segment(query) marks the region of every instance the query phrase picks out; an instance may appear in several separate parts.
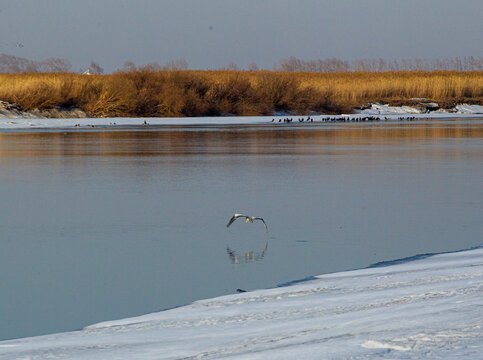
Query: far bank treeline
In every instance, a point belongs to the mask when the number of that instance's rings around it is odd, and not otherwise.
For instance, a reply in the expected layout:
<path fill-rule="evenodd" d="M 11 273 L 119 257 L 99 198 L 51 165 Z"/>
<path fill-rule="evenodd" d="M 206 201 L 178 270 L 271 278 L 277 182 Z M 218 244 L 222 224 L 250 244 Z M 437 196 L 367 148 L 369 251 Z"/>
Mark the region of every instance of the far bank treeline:
<path fill-rule="evenodd" d="M 410 104 L 421 101 L 411 99 L 424 98 L 437 103 L 443 107 L 449 107 L 457 103 L 483 104 L 483 71 L 464 72 L 448 71 L 351 72 L 329 73 L 266 71 L 230 71 L 226 70 L 206 71 L 183 70 L 173 71 L 151 71 L 148 67 L 107 75 L 82 75 L 70 73 L 42 73 L 0 74 L 0 100 L 19 105 L 25 111 L 57 107 L 64 108 L 81 108 L 93 117 L 117 117 L 121 116 L 148 117 L 212 116 L 227 115 L 272 115 L 277 112 L 304 114 L 311 112 L 322 113 L 337 113 L 352 112 L 354 108 L 370 102 L 381 102 L 395 105 Z"/>

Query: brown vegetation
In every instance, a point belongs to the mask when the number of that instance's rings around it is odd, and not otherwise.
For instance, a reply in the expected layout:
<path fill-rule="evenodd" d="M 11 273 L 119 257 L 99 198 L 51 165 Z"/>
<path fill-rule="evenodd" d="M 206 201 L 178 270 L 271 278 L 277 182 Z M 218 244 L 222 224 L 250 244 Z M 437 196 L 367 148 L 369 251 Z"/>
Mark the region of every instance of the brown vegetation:
<path fill-rule="evenodd" d="M 380 102 L 396 104 L 411 103 L 411 98 L 426 98 L 445 106 L 463 102 L 483 104 L 483 71 L 465 72 L 448 71 L 354 72 L 327 73 L 307 72 L 237 71 L 194 71 L 188 70 L 158 71 L 145 67 L 108 75 L 81 75 L 70 73 L 44 73 L 0 74 L 0 99 L 20 106 L 25 110 L 54 107 L 72 108 L 78 107 L 95 117 L 136 116 L 159 117 L 235 115 L 270 115 L 278 111 L 303 114 L 311 111 L 329 113 L 347 112 L 368 102 Z"/>

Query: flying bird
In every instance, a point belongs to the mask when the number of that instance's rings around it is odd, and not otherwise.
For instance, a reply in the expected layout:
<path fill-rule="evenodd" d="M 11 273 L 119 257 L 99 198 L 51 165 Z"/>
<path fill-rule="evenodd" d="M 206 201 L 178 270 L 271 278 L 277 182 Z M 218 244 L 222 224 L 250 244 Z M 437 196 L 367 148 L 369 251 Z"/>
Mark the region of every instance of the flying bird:
<path fill-rule="evenodd" d="M 263 223 L 267 232 L 268 232 L 268 228 L 263 218 L 254 216 L 248 216 L 243 214 L 235 213 L 229 221 L 227 225 L 228 228 L 235 220 L 236 220 L 241 217 L 245 218 L 247 223 L 249 222 L 252 223 L 256 220 L 261 220 Z"/>

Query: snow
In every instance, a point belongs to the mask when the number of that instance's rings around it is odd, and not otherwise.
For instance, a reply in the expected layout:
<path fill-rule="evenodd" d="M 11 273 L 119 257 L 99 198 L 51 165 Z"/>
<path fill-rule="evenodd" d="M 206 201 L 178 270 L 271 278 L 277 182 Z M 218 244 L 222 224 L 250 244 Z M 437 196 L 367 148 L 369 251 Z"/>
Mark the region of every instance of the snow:
<path fill-rule="evenodd" d="M 455 105 L 457 106 L 455 108 L 457 113 L 468 114 L 483 114 L 483 106 L 479 105 L 474 105 L 463 104 L 459 105 Z"/>
<path fill-rule="evenodd" d="M 369 115 L 394 115 L 417 114 L 424 114 L 424 116 L 428 116 L 433 118 L 437 118 L 443 114 L 447 115 L 476 114 L 483 114 L 483 106 L 479 105 L 472 105 L 464 104 L 456 105 L 453 110 L 449 110 L 441 109 L 427 113 L 420 109 L 414 107 L 406 106 L 392 106 L 380 104 L 371 104 L 370 108 L 359 111 L 360 114 Z M 435 107 L 438 105 L 435 103 L 424 103 L 426 106 Z"/>
<path fill-rule="evenodd" d="M 418 109 L 413 107 L 407 106 L 398 106 L 400 107 L 378 104 L 371 104 L 370 108 L 362 110 L 358 113 L 368 115 L 377 115 L 402 114 L 400 115 L 409 114 L 419 114 L 422 112 Z"/>
<path fill-rule="evenodd" d="M 366 359 L 382 358 L 401 359 L 426 359 L 430 358 L 465 359 L 483 358 L 483 246 L 470 250 L 408 259 L 357 270 L 317 276 L 312 280 L 278 288 L 254 291 L 198 301 L 183 307 L 137 317 L 95 324 L 79 331 L 41 336 L 0 342 L 0 359 L 225 359 L 343 359 L 347 358 Z"/>

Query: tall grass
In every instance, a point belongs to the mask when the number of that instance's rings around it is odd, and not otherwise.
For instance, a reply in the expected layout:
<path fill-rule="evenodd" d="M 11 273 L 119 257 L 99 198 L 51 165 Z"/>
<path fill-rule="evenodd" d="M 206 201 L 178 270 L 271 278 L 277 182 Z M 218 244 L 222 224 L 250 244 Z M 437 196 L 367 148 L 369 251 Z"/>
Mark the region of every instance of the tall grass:
<path fill-rule="evenodd" d="M 269 115 L 279 111 L 302 114 L 310 111 L 332 113 L 345 112 L 369 102 L 382 102 L 396 104 L 412 103 L 411 98 L 426 98 L 446 107 L 458 102 L 483 103 L 483 72 L 438 71 L 434 72 L 353 72 L 331 73 L 278 72 L 266 71 L 150 71 L 146 68 L 108 75 L 80 75 L 69 73 L 50 73 L 0 74 L 0 100 L 17 104 L 26 110 L 60 107 L 67 108 L 80 107 L 93 117 L 140 116 L 211 116 L 231 114 L 236 115 Z"/>

